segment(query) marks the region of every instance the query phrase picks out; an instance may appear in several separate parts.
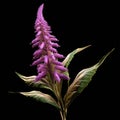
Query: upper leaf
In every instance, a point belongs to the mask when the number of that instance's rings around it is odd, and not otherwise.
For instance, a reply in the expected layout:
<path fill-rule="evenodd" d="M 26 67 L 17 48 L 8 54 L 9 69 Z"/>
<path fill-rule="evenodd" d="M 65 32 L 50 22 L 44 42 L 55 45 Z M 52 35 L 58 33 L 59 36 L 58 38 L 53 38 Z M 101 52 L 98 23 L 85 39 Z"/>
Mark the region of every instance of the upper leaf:
<path fill-rule="evenodd" d="M 74 55 L 78 53 L 79 52 L 80 52 L 85 49 L 91 46 L 92 45 L 90 45 L 80 48 L 78 48 L 73 51 L 67 55 L 67 56 L 62 63 L 63 63 L 64 66 L 68 67 L 70 63 L 74 57 Z"/>
<path fill-rule="evenodd" d="M 110 54 L 114 49 L 113 49 L 105 55 L 100 59 L 98 63 L 91 67 L 84 69 L 78 73 L 73 82 L 69 87 L 64 97 L 65 105 L 67 108 L 70 104 L 72 100 L 73 102 L 73 98 L 74 100 L 76 96 L 77 96 L 85 89 L 92 79 L 92 78 L 95 74 L 97 70 L 104 61 Z"/>
<path fill-rule="evenodd" d="M 53 97 L 49 95 L 39 91 L 31 91 L 29 92 L 20 92 L 20 94 L 24 95 L 24 96 L 33 98 L 38 101 L 45 103 L 47 103 L 59 109 L 61 108 L 59 106 Z"/>

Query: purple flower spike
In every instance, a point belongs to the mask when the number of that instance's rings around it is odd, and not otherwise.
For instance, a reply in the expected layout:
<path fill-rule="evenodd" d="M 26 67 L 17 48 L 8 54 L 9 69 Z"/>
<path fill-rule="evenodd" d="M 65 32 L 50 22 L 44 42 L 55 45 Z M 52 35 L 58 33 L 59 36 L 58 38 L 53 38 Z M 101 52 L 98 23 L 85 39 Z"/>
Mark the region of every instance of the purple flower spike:
<path fill-rule="evenodd" d="M 51 35 L 52 31 L 51 32 L 51 28 L 45 20 L 42 13 L 43 11 L 44 4 L 42 4 L 39 8 L 37 14 L 37 18 L 35 22 L 35 27 L 34 25 L 36 36 L 35 34 L 35 38 L 31 43 L 33 48 L 36 48 L 36 50 L 33 54 L 33 60 L 34 60 L 32 64 L 33 66 L 37 66 L 37 70 L 38 74 L 35 81 L 38 81 L 45 77 L 49 74 L 52 80 L 55 80 L 59 82 L 62 80 L 60 79 L 69 79 L 65 74 L 64 76 L 64 72 L 68 70 L 66 69 L 60 61 L 57 60 L 60 59 L 64 58 L 65 57 L 57 52 L 56 48 L 60 47 L 57 42 L 58 42 L 58 39 L 53 35 Z"/>

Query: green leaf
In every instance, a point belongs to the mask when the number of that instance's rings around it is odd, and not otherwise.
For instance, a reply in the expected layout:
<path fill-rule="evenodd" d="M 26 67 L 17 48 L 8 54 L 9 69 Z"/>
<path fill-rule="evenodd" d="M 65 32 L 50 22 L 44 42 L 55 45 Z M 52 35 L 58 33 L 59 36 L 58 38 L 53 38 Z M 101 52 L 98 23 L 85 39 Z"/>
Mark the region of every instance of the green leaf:
<path fill-rule="evenodd" d="M 21 73 L 16 72 L 16 73 L 19 77 L 20 78 L 27 84 L 34 87 L 39 88 L 43 88 L 48 89 L 52 91 L 51 87 L 50 87 L 48 82 L 45 78 L 37 82 L 34 81 L 36 77 L 35 75 L 30 76 L 26 76 L 19 74 Z"/>
<path fill-rule="evenodd" d="M 17 72 L 15 72 L 20 78 L 26 82 L 33 82 L 35 80 L 36 76 L 35 75 L 31 76 L 25 76 Z"/>
<path fill-rule="evenodd" d="M 78 53 L 79 52 L 80 52 L 85 49 L 91 46 L 92 45 L 90 45 L 80 48 L 78 48 L 73 51 L 67 55 L 67 56 L 62 63 L 63 63 L 64 66 L 68 67 L 70 63 L 74 57 L 74 55 Z"/>
<path fill-rule="evenodd" d="M 78 73 L 73 82 L 69 87 L 64 97 L 65 105 L 67 108 L 70 104 L 72 100 L 73 102 L 73 98 L 74 100 L 76 96 L 77 97 L 88 85 L 92 79 L 92 78 L 95 74 L 97 70 L 101 65 L 104 61 L 110 54 L 114 49 L 113 47 L 113 49 L 101 58 L 98 63 L 91 67 L 84 69 Z"/>
<path fill-rule="evenodd" d="M 39 91 L 31 91 L 29 92 L 20 92 L 20 94 L 24 95 L 24 96 L 33 98 L 38 101 L 45 103 L 47 103 L 57 108 L 58 109 L 60 109 L 59 105 L 57 103 L 53 97 L 49 95 Z"/>

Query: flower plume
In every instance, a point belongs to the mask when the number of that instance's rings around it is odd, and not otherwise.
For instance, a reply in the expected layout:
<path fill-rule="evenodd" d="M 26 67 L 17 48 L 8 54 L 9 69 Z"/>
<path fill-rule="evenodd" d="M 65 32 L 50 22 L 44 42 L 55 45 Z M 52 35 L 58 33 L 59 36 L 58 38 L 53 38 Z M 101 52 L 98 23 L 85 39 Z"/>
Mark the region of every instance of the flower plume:
<path fill-rule="evenodd" d="M 50 34 L 52 33 L 51 28 L 46 21 L 43 16 L 43 12 L 44 4 L 43 4 L 38 8 L 37 17 L 35 22 L 35 26 L 34 26 L 36 34 L 35 38 L 32 42 L 32 46 L 33 48 L 37 48 L 35 52 L 33 54 L 33 58 L 34 60 L 32 64 L 33 66 L 37 66 L 37 70 L 38 74 L 35 80 L 35 81 L 39 81 L 40 80 L 48 75 L 50 76 L 52 80 L 56 80 L 56 81 L 60 82 L 61 79 L 69 79 L 68 76 L 65 75 L 64 72 L 67 71 L 67 67 L 66 69 L 61 62 L 57 60 L 64 58 L 65 57 L 61 54 L 59 54 L 56 48 L 60 47 L 58 43 L 57 44 L 58 40 L 54 35 Z"/>

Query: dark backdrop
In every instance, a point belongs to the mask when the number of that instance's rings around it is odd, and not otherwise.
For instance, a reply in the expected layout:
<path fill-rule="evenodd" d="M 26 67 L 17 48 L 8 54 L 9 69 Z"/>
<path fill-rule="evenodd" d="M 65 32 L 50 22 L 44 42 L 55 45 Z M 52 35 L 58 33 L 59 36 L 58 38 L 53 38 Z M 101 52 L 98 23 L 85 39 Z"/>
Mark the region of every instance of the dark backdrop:
<path fill-rule="evenodd" d="M 68 120 L 77 120 L 84 119 L 88 119 L 109 118 L 114 117 L 112 118 L 116 119 L 117 113 L 118 89 L 117 85 L 118 81 L 115 76 L 116 76 L 118 64 L 118 56 L 117 52 L 118 48 L 118 39 L 117 35 L 118 33 L 117 29 L 118 23 L 118 17 L 117 10 L 118 12 L 117 4 L 110 2 L 90 2 L 72 1 L 67 2 L 59 0 L 54 1 L 52 0 L 30 0 L 25 3 L 25 1 L 20 0 L 18 1 L 10 2 L 8 9 L 10 15 L 8 24 L 9 38 L 7 41 L 8 47 L 9 61 L 7 69 L 8 69 L 8 79 L 7 83 L 8 87 L 8 91 L 24 91 L 30 89 L 16 76 L 15 71 L 27 76 L 27 75 L 31 75 L 36 74 L 36 68 L 29 66 L 32 62 L 32 55 L 33 51 L 30 43 L 35 36 L 34 29 L 34 24 L 36 17 L 36 13 L 39 6 L 44 2 L 44 16 L 49 25 L 51 26 L 53 33 L 59 40 L 60 47 L 58 51 L 66 56 L 70 52 L 76 48 L 85 46 L 90 44 L 93 45 L 89 48 L 76 55 L 71 63 L 69 68 L 70 74 L 72 81 L 78 72 L 84 68 L 88 67 L 97 63 L 100 58 L 109 51 L 113 48 L 117 49 L 107 58 L 103 64 L 99 69 L 94 77 L 92 81 L 79 97 L 77 97 L 70 107 L 68 111 Z M 7 111 L 9 118 L 14 119 L 20 118 L 21 119 L 27 118 L 28 119 L 32 118 L 41 120 L 45 119 L 60 120 L 58 111 L 53 107 L 47 104 L 40 103 L 33 100 L 17 94 L 8 94 L 8 98 L 7 100 L 8 106 Z"/>

